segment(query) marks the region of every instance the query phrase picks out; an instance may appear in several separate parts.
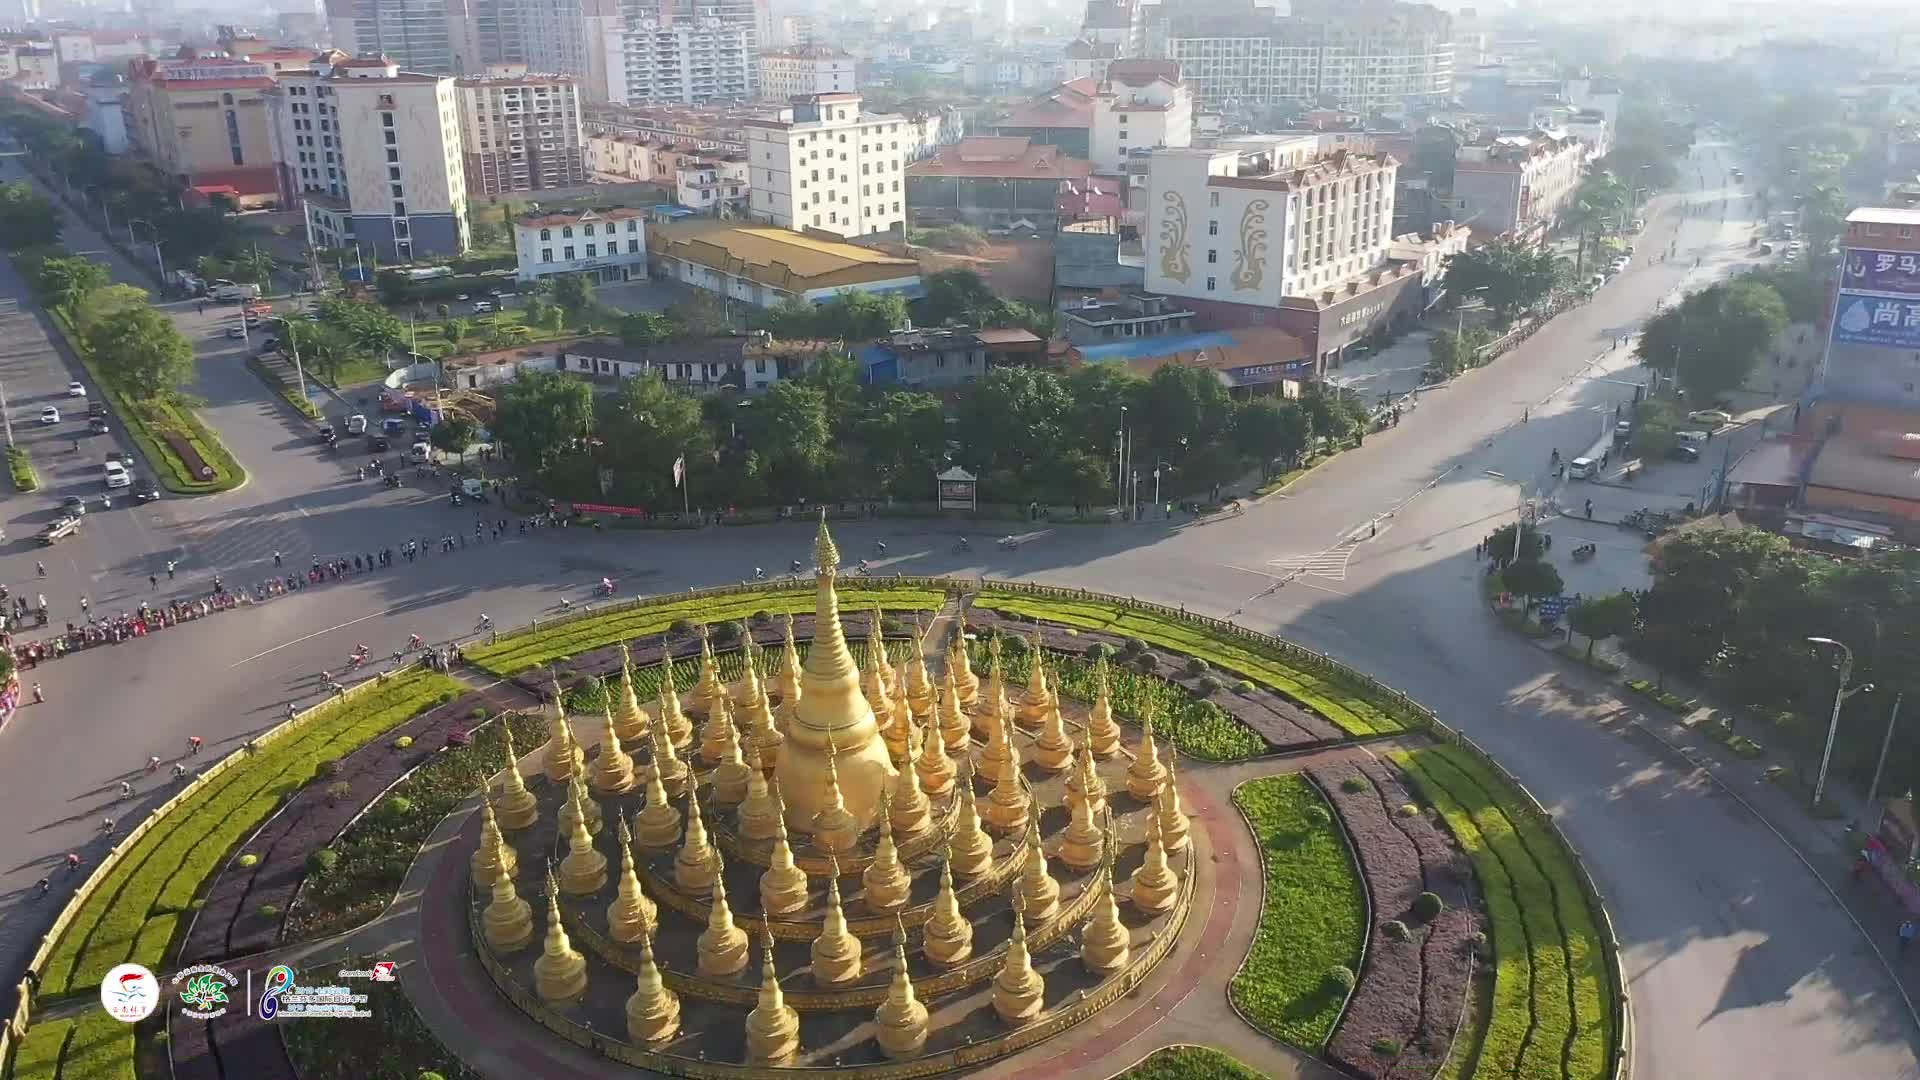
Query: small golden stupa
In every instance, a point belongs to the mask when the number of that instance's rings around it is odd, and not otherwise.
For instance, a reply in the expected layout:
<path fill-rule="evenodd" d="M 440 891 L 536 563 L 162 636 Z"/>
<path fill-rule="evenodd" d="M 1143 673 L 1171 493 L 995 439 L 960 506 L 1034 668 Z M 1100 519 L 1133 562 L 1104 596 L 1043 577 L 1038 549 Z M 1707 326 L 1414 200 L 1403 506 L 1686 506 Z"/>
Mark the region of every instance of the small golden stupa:
<path fill-rule="evenodd" d="M 745 711 L 747 730 L 744 742 L 754 745 L 758 751 L 758 758 L 762 768 L 771 769 L 777 760 L 784 737 L 776 723 L 769 696 L 762 683 L 761 688 Z M 756 645 L 751 651 L 747 664 L 749 672 L 756 670 L 763 655 Z M 758 674 L 752 676 L 759 685 Z"/>
<path fill-rule="evenodd" d="M 897 771 L 905 760 L 910 763 L 912 716 L 911 706 L 906 693 L 905 680 L 896 680 L 882 726 L 882 737 L 888 748 L 890 758 Z"/>
<path fill-rule="evenodd" d="M 1001 725 L 998 738 L 1001 748 L 1002 761 L 983 814 L 988 826 L 997 831 L 1007 832 L 1024 826 L 1028 820 L 1031 802 L 1022 772 L 1020 751 L 1011 741 L 1011 725 Z"/>
<path fill-rule="evenodd" d="M 938 731 L 949 755 L 958 756 L 968 753 L 972 742 L 970 722 L 961 704 L 951 667 L 943 675 L 942 691 L 937 709 Z"/>
<path fill-rule="evenodd" d="M 950 859 L 942 865 L 940 889 L 933 902 L 932 913 L 924 928 L 923 950 L 928 959 L 943 966 L 952 967 L 964 961 L 972 952 L 973 926 L 962 914 L 954 890 Z"/>
<path fill-rule="evenodd" d="M 673 668 L 671 643 L 663 640 L 662 678 L 657 696 L 657 715 L 660 722 L 654 726 L 656 730 L 664 729 L 667 739 L 674 749 L 684 751 L 692 745 L 693 724 L 682 710 Z"/>
<path fill-rule="evenodd" d="M 1159 831 L 1166 849 L 1173 852 L 1185 850 L 1190 843 L 1189 822 L 1179 795 L 1175 765 L 1176 755 L 1169 755 L 1166 763 L 1167 775 L 1156 802 L 1154 813 Z"/>
<path fill-rule="evenodd" d="M 878 840 L 875 857 L 862 874 L 863 889 L 862 902 L 869 909 L 877 913 L 895 911 L 904 906 L 910 895 L 912 880 L 899 858 L 887 810 L 888 799 L 883 797 Z"/>
<path fill-rule="evenodd" d="M 943 798 L 952 790 L 957 768 L 947 750 L 942 732 L 936 725 L 935 718 L 930 717 L 927 726 L 916 731 L 919 748 L 912 764 L 919 778 L 921 790 L 930 798 Z"/>
<path fill-rule="evenodd" d="M 1013 905 L 1014 927 L 999 974 L 995 978 L 991 995 L 992 1006 L 1004 1022 L 1017 1026 L 1030 1022 L 1040 1014 L 1044 1007 L 1045 984 L 1038 972 L 1034 970 L 1027 945 L 1024 914 L 1016 890 Z"/>
<path fill-rule="evenodd" d="M 538 818 L 539 811 L 537 798 L 527 786 L 519 768 L 517 751 L 514 745 L 510 724 L 502 720 L 501 727 L 505 744 L 505 759 L 503 792 L 497 808 L 500 826 L 512 832 L 530 827 Z"/>
<path fill-rule="evenodd" d="M 714 887 L 716 862 L 714 850 L 705 827 L 698 799 L 698 791 L 695 787 L 688 792 L 689 806 L 683 841 L 674 861 L 674 875 L 676 884 L 684 891 L 693 896 L 706 896 Z"/>
<path fill-rule="evenodd" d="M 1083 963 L 1090 971 L 1104 975 L 1113 973 L 1125 966 L 1130 956 L 1130 933 L 1120 919 L 1114 888 L 1112 854 L 1117 846 L 1112 835 L 1112 823 L 1109 815 L 1107 843 L 1109 854 L 1102 867 L 1099 885 L 1100 895 L 1094 904 L 1091 916 L 1082 932 L 1080 955 Z"/>
<path fill-rule="evenodd" d="M 1114 717 L 1110 693 L 1107 661 L 1103 655 L 1095 664 L 1096 696 L 1090 712 L 1087 730 L 1089 735 L 1093 754 L 1102 759 L 1111 758 L 1120 751 L 1122 743 L 1120 728 Z"/>
<path fill-rule="evenodd" d="M 1027 685 L 1018 698 L 1015 720 L 1022 728 L 1031 729 L 1037 728 L 1044 722 L 1051 700 L 1047 678 L 1046 656 L 1036 632 L 1031 640 L 1028 653 L 1031 658 Z"/>
<path fill-rule="evenodd" d="M 796 863 L 789 842 L 783 813 L 776 816 L 774 841 L 770 853 L 768 867 L 762 874 L 759 883 L 762 912 L 770 916 L 786 915 L 804 909 L 808 900 L 808 877 Z M 777 782 L 770 787 L 777 808 L 782 800 Z"/>
<path fill-rule="evenodd" d="M 636 974 L 636 989 L 624 1004 L 628 1036 L 636 1042 L 644 1044 L 660 1043 L 675 1036 L 679 1032 L 681 1008 L 679 998 L 665 984 L 655 959 L 652 947 L 652 929 L 638 938 L 640 954 Z"/>
<path fill-rule="evenodd" d="M 614 719 L 616 732 L 623 743 L 636 743 L 646 738 L 650 724 L 648 716 L 639 704 L 634 686 L 631 654 L 626 642 L 620 644 L 621 670 L 618 690 L 615 694 Z"/>
<path fill-rule="evenodd" d="M 857 843 L 862 828 L 845 805 L 839 780 L 837 765 L 837 755 L 830 733 L 825 780 L 826 796 L 822 801 L 821 809 L 814 815 L 811 825 L 814 846 L 827 853 L 835 855 L 852 852 Z M 883 749 L 876 739 L 874 746 Z"/>
<path fill-rule="evenodd" d="M 743 756 L 740 743 L 729 705 L 722 698 L 708 726 L 719 725 L 722 742 L 711 777 L 713 801 L 721 803 L 738 803 L 746 797 L 749 784 L 750 769 Z"/>
<path fill-rule="evenodd" d="M 1169 864 L 1158 817 L 1149 813 L 1147 831 L 1147 849 L 1142 863 L 1134 872 L 1130 880 L 1130 893 L 1134 905 L 1138 910 L 1151 915 L 1159 915 L 1171 909 L 1175 902 L 1180 880 Z"/>
<path fill-rule="evenodd" d="M 897 839 L 910 842 L 929 833 L 934 827 L 929 798 L 920 788 L 918 774 L 909 764 L 896 772 L 890 793 L 889 816 L 891 827 Z"/>
<path fill-rule="evenodd" d="M 893 938 L 893 978 L 886 997 L 874 1014 L 875 1038 L 885 1055 L 894 1059 L 916 1056 L 923 1050 L 928 1037 L 928 1010 L 918 999 L 910 978 L 905 951 L 906 937 L 904 927 L 897 923 Z"/>
<path fill-rule="evenodd" d="M 558 901 L 559 889 L 550 872 L 545 885 L 548 904 L 547 923 L 542 954 L 534 963 L 535 984 L 538 995 L 549 1004 L 569 1004 L 579 999 L 586 991 L 588 979 L 586 960 L 583 955 L 573 948 L 562 924 Z"/>
<path fill-rule="evenodd" d="M 901 687 L 900 673 L 895 670 L 888 651 L 884 635 L 884 618 L 881 606 L 876 600 L 870 625 L 870 641 L 882 679 L 886 695 L 889 700 L 897 694 Z"/>
<path fill-rule="evenodd" d="M 956 622 L 946 648 L 947 669 L 953 676 L 958 693 L 959 705 L 966 710 L 971 710 L 978 704 L 980 681 L 972 669 L 967 649 L 963 623 Z M 949 748 L 954 749 L 950 740 Z"/>
<path fill-rule="evenodd" d="M 738 686 L 732 693 L 732 704 L 738 712 L 749 712 L 758 700 L 764 698 L 766 694 L 757 663 L 758 647 L 749 628 L 742 635 L 742 677 Z"/>
<path fill-rule="evenodd" d="M 669 734 L 670 724 L 656 724 L 653 729 L 651 771 L 662 783 L 669 794 L 677 795 L 685 791 L 692 782 L 691 766 L 680 757 Z"/>
<path fill-rule="evenodd" d="M 1151 801 L 1156 798 L 1166 778 L 1166 770 L 1160 759 L 1153 731 L 1152 714 L 1150 708 L 1142 717 L 1142 735 L 1134 759 L 1128 767 L 1126 783 L 1127 789 L 1134 797 L 1143 801 Z"/>
<path fill-rule="evenodd" d="M 717 662 L 711 647 L 710 628 L 702 623 L 698 629 L 701 642 L 700 667 L 696 684 L 689 693 L 689 704 L 695 714 L 710 718 L 718 703 L 726 697 L 725 685 L 720 678 Z"/>
<path fill-rule="evenodd" d="M 504 840 L 488 789 L 483 783 L 481 788 L 482 828 L 480 843 L 470 859 L 470 874 L 476 890 L 491 890 L 497 876 L 512 877 L 518 870 L 517 854 Z"/>
<path fill-rule="evenodd" d="M 604 723 L 599 756 L 595 760 L 590 779 L 590 785 L 594 792 L 602 796 L 617 796 L 631 791 L 636 785 L 633 760 L 622 748 L 610 704 L 604 711 Z"/>
<path fill-rule="evenodd" d="M 786 1063 L 797 1053 L 799 1046 L 799 1024 L 797 1012 L 785 1004 L 773 958 L 772 935 L 764 937 L 762 978 L 756 1005 L 745 1020 L 748 1063 L 763 1065 L 777 1065 Z"/>
<path fill-rule="evenodd" d="M 1069 799 L 1071 815 L 1067 828 L 1062 833 L 1058 854 L 1062 861 L 1074 869 L 1084 871 L 1099 865 L 1105 857 L 1106 837 L 1095 818 L 1092 804 L 1087 799 Z M 1096 775 L 1093 782 L 1099 782 Z"/>
<path fill-rule="evenodd" d="M 709 914 L 706 928 L 696 941 L 697 969 L 703 975 L 710 977 L 730 976 L 744 969 L 748 959 L 749 942 L 745 933 L 734 922 L 725 888 L 723 860 L 718 851 L 712 851 L 708 873 L 711 878 Z"/>
<path fill-rule="evenodd" d="M 863 966 L 862 944 L 849 930 L 843 910 L 839 885 L 839 866 L 836 858 L 831 860 L 828 882 L 828 902 L 820 932 L 811 945 L 812 972 L 815 983 L 827 987 L 841 986 L 861 977 Z"/>
<path fill-rule="evenodd" d="M 618 885 L 618 895 L 607 910 L 609 937 L 616 942 L 627 943 L 647 940 L 657 926 L 658 914 L 656 904 L 645 895 L 638 879 L 631 834 L 623 817 L 619 822 L 619 840 L 622 865 Z"/>
<path fill-rule="evenodd" d="M 568 793 L 557 818 L 561 836 L 569 835 L 578 821 L 589 835 L 597 835 L 603 824 L 603 813 L 597 802 L 590 796 L 581 772 L 576 771 L 566 784 Z"/>
<path fill-rule="evenodd" d="M 672 803 L 659 771 L 649 768 L 644 807 L 634 816 L 634 843 L 645 852 L 660 853 L 669 849 L 679 840 L 682 822 L 680 812 Z M 654 743 L 656 749 L 667 745 L 656 728 Z"/>
<path fill-rule="evenodd" d="M 925 650 L 926 646 L 924 629 L 916 617 L 914 625 L 912 653 L 907 663 L 904 679 L 910 708 L 914 716 L 923 722 L 932 715 L 935 705 L 935 690 L 926 663 Z"/>
<path fill-rule="evenodd" d="M 957 782 L 958 813 L 952 833 L 948 838 L 948 862 L 954 872 L 970 879 L 984 874 L 992 867 L 993 839 L 983 830 L 972 783 L 973 773 L 971 759 L 964 756 L 961 760 L 961 774 Z"/>
<path fill-rule="evenodd" d="M 1002 649 L 998 636 L 988 640 L 989 664 L 989 675 L 973 711 L 973 724 L 975 738 L 990 749 L 997 737 L 995 728 L 1008 722 L 1012 707 L 1007 695 L 1002 664 Z"/>
<path fill-rule="evenodd" d="M 1044 923 L 1052 919 L 1058 911 L 1060 887 L 1048 869 L 1047 854 L 1042 843 L 1039 809 L 1036 805 L 1031 812 L 1025 843 L 1026 857 L 1017 886 L 1019 906 L 1038 923 Z"/>
<path fill-rule="evenodd" d="M 1083 802 L 1089 818 L 1096 820 L 1106 811 L 1106 783 L 1099 775 L 1091 746 L 1091 733 L 1083 729 L 1080 747 L 1065 783 L 1065 802 L 1070 811 L 1077 813 Z"/>
<path fill-rule="evenodd" d="M 801 680 L 802 666 L 795 639 L 793 615 L 786 612 L 783 616 L 784 640 L 782 652 L 782 664 L 778 679 L 778 686 L 783 707 L 797 706 L 802 693 Z"/>
<path fill-rule="evenodd" d="M 1050 699 L 1031 753 L 1031 759 L 1036 766 L 1050 773 L 1060 773 L 1073 765 L 1074 745 L 1066 729 L 1060 705 L 1058 678 L 1055 674 L 1050 691 Z"/>
<path fill-rule="evenodd" d="M 574 739 L 565 715 L 562 694 L 556 678 L 552 683 L 549 713 L 550 737 L 545 746 L 543 769 L 548 779 L 556 783 L 566 782 L 577 768 L 584 764 L 584 752 Z"/>
<path fill-rule="evenodd" d="M 745 796 L 736 812 L 736 828 L 743 839 L 758 841 L 771 839 L 776 831 L 780 814 L 779 804 L 775 801 L 761 765 L 760 750 L 757 744 L 749 741 L 746 754 L 747 779 Z"/>
<path fill-rule="evenodd" d="M 533 936 L 533 926 L 530 905 L 517 895 L 512 877 L 508 875 L 497 875 L 492 885 L 490 901 L 482 911 L 483 935 L 488 945 L 497 953 L 513 952 L 527 945 Z"/>
<path fill-rule="evenodd" d="M 595 894 L 605 885 L 608 873 L 606 857 L 594 847 L 592 837 L 579 806 L 582 797 L 580 784 L 570 787 L 569 804 L 572 823 L 565 836 L 568 851 L 559 864 L 559 886 L 570 896 L 586 896 Z"/>
<path fill-rule="evenodd" d="M 880 635 L 879 623 L 877 618 L 868 635 L 863 652 L 857 663 L 862 694 L 876 718 L 883 737 L 891 726 L 891 692 L 883 671 L 887 663 L 884 642 Z"/>

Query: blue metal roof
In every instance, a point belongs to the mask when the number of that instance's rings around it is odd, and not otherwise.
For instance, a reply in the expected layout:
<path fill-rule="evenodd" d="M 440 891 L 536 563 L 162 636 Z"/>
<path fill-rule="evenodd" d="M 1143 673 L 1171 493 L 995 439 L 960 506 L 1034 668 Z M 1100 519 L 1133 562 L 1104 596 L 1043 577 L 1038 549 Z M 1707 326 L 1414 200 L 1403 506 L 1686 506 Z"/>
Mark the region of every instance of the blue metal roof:
<path fill-rule="evenodd" d="M 1078 346 L 1078 350 L 1086 362 L 1119 362 L 1163 356 L 1213 347 L 1238 345 L 1237 339 L 1232 331 L 1214 331 L 1149 337 L 1103 344 Z"/>

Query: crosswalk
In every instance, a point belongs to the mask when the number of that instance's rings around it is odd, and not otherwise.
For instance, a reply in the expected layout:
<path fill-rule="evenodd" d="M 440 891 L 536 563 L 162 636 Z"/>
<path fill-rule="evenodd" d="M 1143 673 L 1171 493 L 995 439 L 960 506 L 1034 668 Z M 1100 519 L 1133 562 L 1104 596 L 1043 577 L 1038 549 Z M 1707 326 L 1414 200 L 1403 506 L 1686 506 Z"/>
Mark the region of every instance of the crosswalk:
<path fill-rule="evenodd" d="M 1287 572 L 1297 571 L 1302 574 L 1337 581 L 1344 581 L 1347 576 L 1348 565 L 1359 542 L 1358 538 L 1351 538 L 1331 548 L 1309 554 L 1284 556 L 1269 560 L 1266 565 L 1278 571 Z"/>

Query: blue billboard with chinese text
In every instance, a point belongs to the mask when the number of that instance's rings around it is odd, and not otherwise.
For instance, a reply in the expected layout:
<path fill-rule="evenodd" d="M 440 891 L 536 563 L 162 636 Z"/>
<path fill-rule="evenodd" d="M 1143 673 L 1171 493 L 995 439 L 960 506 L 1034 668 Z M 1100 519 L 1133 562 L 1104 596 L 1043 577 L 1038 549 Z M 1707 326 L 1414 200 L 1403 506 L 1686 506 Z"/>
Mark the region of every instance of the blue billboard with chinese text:
<path fill-rule="evenodd" d="M 1865 345 L 1920 350 L 1920 296 L 1910 299 L 1898 299 L 1842 290 L 1836 300 L 1832 340 L 1837 344 Z"/>

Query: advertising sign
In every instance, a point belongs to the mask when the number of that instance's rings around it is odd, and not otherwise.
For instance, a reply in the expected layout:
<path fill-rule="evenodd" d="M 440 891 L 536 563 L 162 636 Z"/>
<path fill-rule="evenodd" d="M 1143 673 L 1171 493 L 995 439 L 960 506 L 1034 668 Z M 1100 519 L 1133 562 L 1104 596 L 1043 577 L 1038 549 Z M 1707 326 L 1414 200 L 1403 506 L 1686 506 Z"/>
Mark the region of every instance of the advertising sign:
<path fill-rule="evenodd" d="M 1905 300 L 1846 291 L 1839 293 L 1832 337 L 1835 343 L 1891 347 L 1906 349 L 1920 349 L 1920 290 L 1916 290 L 1916 299 Z"/>
<path fill-rule="evenodd" d="M 977 478 L 972 474 L 956 466 L 937 475 L 939 509 L 944 510 L 972 511 L 976 509 Z"/>
<path fill-rule="evenodd" d="M 612 516 L 632 517 L 643 516 L 646 512 L 644 508 L 584 502 L 573 502 L 572 507 L 575 512 L 585 514 L 601 514 Z"/>
<path fill-rule="evenodd" d="M 1856 292 L 1894 294 L 1906 296 L 1920 296 L 1920 253 L 1848 248 L 1844 265 L 1841 287 L 1845 290 Z"/>

